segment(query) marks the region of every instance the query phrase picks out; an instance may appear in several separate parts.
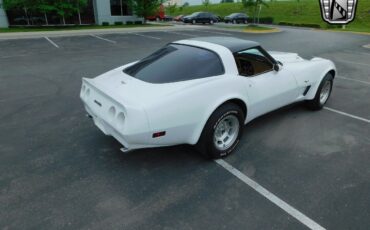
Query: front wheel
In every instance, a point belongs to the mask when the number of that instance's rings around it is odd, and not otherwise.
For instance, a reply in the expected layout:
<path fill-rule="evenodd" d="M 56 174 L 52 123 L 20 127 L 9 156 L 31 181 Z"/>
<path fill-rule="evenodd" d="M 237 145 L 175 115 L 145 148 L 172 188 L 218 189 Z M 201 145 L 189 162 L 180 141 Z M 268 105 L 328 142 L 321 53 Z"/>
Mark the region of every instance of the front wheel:
<path fill-rule="evenodd" d="M 211 21 L 209 22 L 211 25 L 215 23 L 214 22 L 213 20 L 209 20 Z"/>
<path fill-rule="evenodd" d="M 235 104 L 231 103 L 227 103 L 218 108 L 211 116 L 208 120 L 203 130 L 200 138 L 196 146 L 199 151 L 208 158 L 215 159 L 227 156 L 227 155 L 231 154 L 239 142 L 243 130 L 244 116 L 243 112 L 241 108 Z"/>
<path fill-rule="evenodd" d="M 323 108 L 329 98 L 331 94 L 333 83 L 333 78 L 332 74 L 328 73 L 326 75 L 321 82 L 315 95 L 314 99 L 306 101 L 307 107 L 313 110 L 319 110 Z"/>
<path fill-rule="evenodd" d="M 196 24 L 196 20 L 192 20 L 192 24 Z"/>

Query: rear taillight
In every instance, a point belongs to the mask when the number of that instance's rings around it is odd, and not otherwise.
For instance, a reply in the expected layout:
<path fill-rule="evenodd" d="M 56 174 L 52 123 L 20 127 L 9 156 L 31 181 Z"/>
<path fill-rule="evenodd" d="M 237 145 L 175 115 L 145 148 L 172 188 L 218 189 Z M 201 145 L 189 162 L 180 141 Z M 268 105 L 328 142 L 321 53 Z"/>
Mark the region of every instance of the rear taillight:
<path fill-rule="evenodd" d="M 115 117 L 116 113 L 116 110 L 114 106 L 111 106 L 108 111 L 108 116 L 110 121 L 113 121 Z"/>
<path fill-rule="evenodd" d="M 123 128 L 125 120 L 125 116 L 123 112 L 120 112 L 117 116 L 116 121 L 118 128 L 121 129 Z"/>

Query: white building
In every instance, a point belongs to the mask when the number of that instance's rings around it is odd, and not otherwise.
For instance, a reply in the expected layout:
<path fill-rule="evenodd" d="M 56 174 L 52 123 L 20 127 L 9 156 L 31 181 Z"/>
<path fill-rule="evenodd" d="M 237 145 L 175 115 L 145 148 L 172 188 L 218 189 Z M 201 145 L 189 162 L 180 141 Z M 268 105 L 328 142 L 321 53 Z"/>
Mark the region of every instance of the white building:
<path fill-rule="evenodd" d="M 8 20 L 5 12 L 3 8 L 3 0 L 0 0 L 0 28 L 8 28 L 9 24 L 8 25 Z"/>
<path fill-rule="evenodd" d="M 125 23 L 129 21 L 134 22 L 140 21 L 143 22 L 143 18 L 140 18 L 134 15 L 127 3 L 128 0 L 88 0 L 91 14 L 89 15 L 91 18 L 94 17 L 95 23 L 96 24 L 101 25 L 105 22 L 111 24 L 115 24 L 113 23 L 117 22 Z M 8 20 L 5 10 L 3 8 L 3 0 L 0 0 L 0 28 L 3 27 L 7 28 L 9 25 L 9 21 L 14 24 L 14 17 L 24 17 L 24 15 L 19 15 L 15 16 L 13 15 L 11 19 Z"/>

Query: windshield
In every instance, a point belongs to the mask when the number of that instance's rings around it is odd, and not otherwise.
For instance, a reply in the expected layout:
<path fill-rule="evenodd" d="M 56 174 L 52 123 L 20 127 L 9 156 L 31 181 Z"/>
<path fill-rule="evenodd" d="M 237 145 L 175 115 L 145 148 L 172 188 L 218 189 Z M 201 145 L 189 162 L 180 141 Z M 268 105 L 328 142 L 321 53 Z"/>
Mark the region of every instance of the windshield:
<path fill-rule="evenodd" d="M 232 13 L 234 14 L 230 14 L 229 17 L 234 17 L 239 15 L 239 13 Z"/>
<path fill-rule="evenodd" d="M 152 83 L 167 83 L 188 80 L 196 79 L 225 74 L 222 62 L 217 54 L 209 50 L 186 45 L 170 44 L 161 49 L 124 70 L 125 73 L 140 80 Z"/>
<path fill-rule="evenodd" d="M 188 16 L 196 16 L 200 14 L 200 12 L 196 12 L 194 13 L 193 13 L 190 15 Z"/>

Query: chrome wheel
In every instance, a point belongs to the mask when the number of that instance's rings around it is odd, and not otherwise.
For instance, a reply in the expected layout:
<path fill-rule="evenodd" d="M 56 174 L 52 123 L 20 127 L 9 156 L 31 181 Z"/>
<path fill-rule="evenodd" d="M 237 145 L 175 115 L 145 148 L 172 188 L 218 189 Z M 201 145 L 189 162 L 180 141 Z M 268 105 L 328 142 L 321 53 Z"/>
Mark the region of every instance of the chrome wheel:
<path fill-rule="evenodd" d="M 217 126 L 214 132 L 214 138 L 213 136 L 215 148 L 219 150 L 223 151 L 227 149 L 231 146 L 233 145 L 237 138 L 239 133 L 239 122 L 238 118 L 234 115 L 229 115 L 225 117 L 217 124 Z"/>
<path fill-rule="evenodd" d="M 321 90 L 320 95 L 320 103 L 321 105 L 325 104 L 329 97 L 331 89 L 331 81 L 327 80 L 324 84 L 324 85 Z"/>

